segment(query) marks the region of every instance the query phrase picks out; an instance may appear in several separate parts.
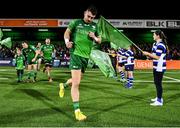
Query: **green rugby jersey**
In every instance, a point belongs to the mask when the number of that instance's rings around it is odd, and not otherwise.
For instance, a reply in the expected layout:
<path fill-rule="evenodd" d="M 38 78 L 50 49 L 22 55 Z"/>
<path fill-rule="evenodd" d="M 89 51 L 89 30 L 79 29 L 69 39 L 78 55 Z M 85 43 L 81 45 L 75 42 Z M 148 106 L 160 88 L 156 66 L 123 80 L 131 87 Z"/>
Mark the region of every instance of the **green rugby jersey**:
<path fill-rule="evenodd" d="M 44 59 L 47 60 L 52 60 L 52 53 L 53 53 L 55 48 L 53 44 L 50 44 L 48 45 L 45 44 L 41 46 L 41 50 L 43 53 Z"/>
<path fill-rule="evenodd" d="M 32 61 L 33 57 L 34 58 L 36 54 L 36 48 L 34 46 L 30 45 L 28 45 L 28 48 L 24 48 L 22 49 L 22 53 L 28 61 Z"/>
<path fill-rule="evenodd" d="M 38 54 L 37 59 L 41 58 L 41 54 Z M 40 47 L 36 47 L 36 50 L 40 50 L 42 48 Z"/>
<path fill-rule="evenodd" d="M 24 55 L 20 54 L 22 55 L 17 56 L 19 55 L 16 55 L 15 60 L 16 65 L 16 69 L 20 70 L 24 69 L 25 65 L 25 59 Z"/>
<path fill-rule="evenodd" d="M 82 57 L 89 58 L 93 44 L 94 40 L 90 38 L 88 34 L 90 33 L 88 32 L 94 32 L 96 36 L 99 36 L 99 34 L 96 23 L 92 22 L 93 23 L 85 23 L 83 19 L 77 19 L 79 20 L 75 20 L 71 21 L 68 27 L 72 33 L 71 37 L 71 41 L 72 40 L 74 44 L 73 49 L 74 51 L 72 52 L 76 55 L 78 55 Z"/>

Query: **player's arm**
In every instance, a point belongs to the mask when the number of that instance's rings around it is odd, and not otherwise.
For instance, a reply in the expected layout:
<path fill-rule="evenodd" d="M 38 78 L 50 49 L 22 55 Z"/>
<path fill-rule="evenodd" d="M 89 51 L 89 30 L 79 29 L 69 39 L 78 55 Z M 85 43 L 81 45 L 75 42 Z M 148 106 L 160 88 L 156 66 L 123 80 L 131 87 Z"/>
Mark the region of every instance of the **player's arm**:
<path fill-rule="evenodd" d="M 56 49 L 54 45 L 53 46 L 53 52 L 56 53 Z"/>
<path fill-rule="evenodd" d="M 40 56 L 43 57 L 44 55 L 42 51 L 40 51 Z"/>
<path fill-rule="evenodd" d="M 15 68 L 17 65 L 17 55 L 15 55 Z"/>
<path fill-rule="evenodd" d="M 24 54 L 23 56 L 23 65 L 24 69 L 26 65 L 26 60 Z"/>
<path fill-rule="evenodd" d="M 96 43 L 100 44 L 102 40 L 100 34 L 99 30 L 97 29 L 98 27 L 96 23 L 96 31 L 94 32 L 89 32 L 89 37 L 93 39 Z"/>
<path fill-rule="evenodd" d="M 127 52 L 122 52 L 119 54 L 121 57 L 126 59 L 127 58 L 131 56 L 133 54 L 129 51 L 125 51 Z"/>
<path fill-rule="evenodd" d="M 70 40 L 71 30 L 68 28 L 67 28 L 64 34 L 64 38 L 65 42 L 67 48 L 72 48 L 72 46 L 73 42 L 71 41 Z"/>
<path fill-rule="evenodd" d="M 34 58 L 37 59 L 38 55 L 40 55 L 41 50 L 40 52 L 40 50 L 36 50 L 35 53 L 36 53 Z"/>
<path fill-rule="evenodd" d="M 37 59 L 38 54 L 39 56 L 40 50 L 36 50 L 35 53 L 36 53 L 34 59 L 33 57 L 32 62 L 35 62 Z"/>
<path fill-rule="evenodd" d="M 39 50 L 40 53 L 39 53 L 42 58 L 44 55 L 44 51 L 43 53 L 44 49 L 44 45 L 43 44 L 40 48 L 40 52 Z"/>
<path fill-rule="evenodd" d="M 40 50 L 37 50 L 34 46 L 30 47 L 33 48 L 31 49 L 35 51 L 35 56 L 32 60 L 32 62 L 35 62 L 36 61 L 39 54 L 40 54 Z"/>
<path fill-rule="evenodd" d="M 117 55 L 123 58 L 128 58 L 128 56 L 122 55 Z"/>
<path fill-rule="evenodd" d="M 100 44 L 101 42 L 101 37 L 100 36 L 96 36 L 94 32 L 89 32 L 89 37 L 93 39 L 96 43 Z"/>
<path fill-rule="evenodd" d="M 160 57 L 160 56 L 155 55 L 146 51 L 143 51 L 143 54 L 151 58 L 158 60 Z"/>

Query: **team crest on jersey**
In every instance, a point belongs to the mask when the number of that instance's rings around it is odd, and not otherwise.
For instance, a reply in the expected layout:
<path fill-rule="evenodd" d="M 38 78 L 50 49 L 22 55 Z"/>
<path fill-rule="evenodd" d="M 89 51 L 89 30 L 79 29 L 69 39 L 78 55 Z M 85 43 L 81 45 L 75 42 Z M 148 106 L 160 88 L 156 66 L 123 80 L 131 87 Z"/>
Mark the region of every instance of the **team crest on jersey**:
<path fill-rule="evenodd" d="M 76 27 L 79 28 L 83 28 L 82 24 L 81 23 Z"/>
<path fill-rule="evenodd" d="M 96 26 L 93 25 L 92 28 L 95 29 L 96 29 Z"/>
<path fill-rule="evenodd" d="M 89 26 L 89 24 L 84 24 L 84 26 Z"/>

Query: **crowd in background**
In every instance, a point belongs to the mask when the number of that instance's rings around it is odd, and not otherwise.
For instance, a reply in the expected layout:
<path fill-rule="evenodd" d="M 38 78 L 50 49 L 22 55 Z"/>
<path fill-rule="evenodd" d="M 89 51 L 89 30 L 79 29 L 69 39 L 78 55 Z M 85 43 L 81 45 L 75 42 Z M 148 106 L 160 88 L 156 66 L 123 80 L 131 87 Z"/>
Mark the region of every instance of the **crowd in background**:
<path fill-rule="evenodd" d="M 14 58 L 15 52 L 15 47 L 16 49 L 17 45 L 21 45 L 19 43 L 15 43 L 11 49 L 8 48 L 2 45 L 0 45 L 0 59 L 2 60 Z M 54 44 L 55 46 L 56 51 L 55 56 L 54 58 L 56 59 L 60 59 L 60 60 L 62 59 L 69 60 L 70 56 L 69 51 L 65 46 L 64 44 Z M 167 60 L 180 60 L 180 45 L 176 44 L 170 44 L 169 46 L 168 44 L 169 52 L 167 54 Z M 143 60 L 150 59 L 148 58 L 141 53 L 143 52 L 139 51 L 136 47 L 132 47 L 134 48 L 131 50 L 133 50 L 135 59 L 139 59 Z M 150 43 L 138 43 L 140 44 L 136 44 L 139 48 L 145 51 L 151 52 L 152 44 Z M 101 46 L 101 50 L 105 52 L 107 52 L 107 51 L 110 46 L 106 43 L 107 44 L 102 44 Z"/>
<path fill-rule="evenodd" d="M 180 60 L 180 46 L 177 44 L 170 44 L 172 45 L 168 45 L 168 50 L 169 48 L 166 58 L 168 60 Z M 149 58 L 145 58 L 147 57 L 143 55 L 142 52 L 137 49 L 138 48 L 133 47 L 133 51 L 136 59 L 144 59 L 142 60 L 146 59 L 150 59 Z M 147 43 L 145 44 L 138 44 L 138 47 L 144 51 L 146 51 L 151 52 L 152 48 L 151 50 L 152 46 L 152 44 Z"/>

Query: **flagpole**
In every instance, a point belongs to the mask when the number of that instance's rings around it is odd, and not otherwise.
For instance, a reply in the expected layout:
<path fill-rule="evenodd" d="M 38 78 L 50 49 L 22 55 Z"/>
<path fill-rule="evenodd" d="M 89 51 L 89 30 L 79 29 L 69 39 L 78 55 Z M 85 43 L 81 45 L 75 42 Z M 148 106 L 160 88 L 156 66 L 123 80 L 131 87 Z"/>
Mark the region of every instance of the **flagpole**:
<path fill-rule="evenodd" d="M 132 43 L 139 51 L 143 52 L 143 50 L 139 48 L 136 44 Z"/>
<path fill-rule="evenodd" d="M 131 42 L 139 51 L 143 52 L 143 50 L 141 49 L 134 43 L 122 33 L 119 32 L 119 30 L 110 23 L 109 24 L 109 20 L 108 22 L 101 14 L 100 18 L 101 16 L 109 25 L 113 27 L 113 28 L 121 34 L 125 36 L 124 37 L 128 40 L 130 41 L 128 42 Z"/>

